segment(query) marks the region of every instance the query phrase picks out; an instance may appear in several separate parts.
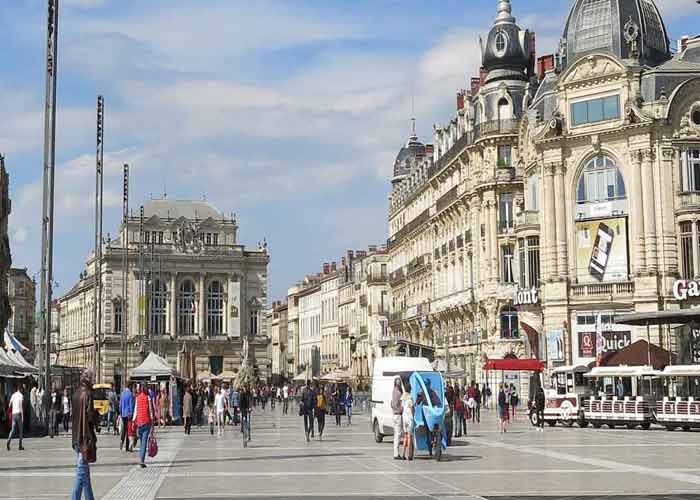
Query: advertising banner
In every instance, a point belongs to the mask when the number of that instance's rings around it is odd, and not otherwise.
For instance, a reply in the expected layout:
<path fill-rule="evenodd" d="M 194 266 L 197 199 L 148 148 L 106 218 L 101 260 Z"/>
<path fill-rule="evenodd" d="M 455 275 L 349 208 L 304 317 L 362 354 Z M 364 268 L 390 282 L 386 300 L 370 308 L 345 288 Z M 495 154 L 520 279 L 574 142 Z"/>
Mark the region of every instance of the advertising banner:
<path fill-rule="evenodd" d="M 564 336 L 562 330 L 553 330 L 548 332 L 548 345 L 549 357 L 550 361 L 564 361 Z"/>
<path fill-rule="evenodd" d="M 241 286 L 240 282 L 232 282 L 229 282 L 228 303 L 229 301 L 229 315 L 228 322 L 229 320 L 228 337 L 240 337 L 241 333 L 241 312 L 240 308 L 241 302 Z"/>
<path fill-rule="evenodd" d="M 680 354 L 680 364 L 700 364 L 700 324 L 691 324 L 680 328 L 680 339 L 681 343 Z"/>
<path fill-rule="evenodd" d="M 624 281 L 628 279 L 627 221 L 625 217 L 620 217 L 589 221 L 581 221 L 576 223 L 577 239 L 577 252 L 576 256 L 577 270 L 577 279 L 582 283 L 616 281 Z"/>
<path fill-rule="evenodd" d="M 631 332 L 603 332 L 587 331 L 578 333 L 578 353 L 580 358 L 593 358 L 599 354 L 605 354 L 617 351 L 631 345 Z"/>

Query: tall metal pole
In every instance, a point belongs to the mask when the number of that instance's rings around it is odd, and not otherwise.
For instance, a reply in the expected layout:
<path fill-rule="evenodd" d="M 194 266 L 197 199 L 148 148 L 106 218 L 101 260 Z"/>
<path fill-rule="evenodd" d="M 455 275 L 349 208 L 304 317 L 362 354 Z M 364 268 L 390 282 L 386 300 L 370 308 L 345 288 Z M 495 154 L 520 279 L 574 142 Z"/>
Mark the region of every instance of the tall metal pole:
<path fill-rule="evenodd" d="M 41 275 L 41 331 L 44 336 L 45 343 L 43 379 L 44 390 L 50 390 L 50 380 L 51 315 L 53 274 L 53 236 L 54 190 L 55 143 L 56 109 L 56 86 L 58 62 L 58 20 L 59 0 L 47 0 L 47 33 L 44 134 L 43 179 L 42 217 L 42 252 Z"/>
<path fill-rule="evenodd" d="M 142 204 L 140 208 L 139 229 L 139 243 L 138 247 L 139 257 L 139 267 L 138 271 L 139 275 L 139 296 L 138 300 L 139 306 L 139 329 L 138 334 L 143 345 L 145 345 L 146 315 L 147 306 L 145 297 L 146 293 L 145 282 L 144 277 L 145 273 L 144 238 L 144 208 Z"/>
<path fill-rule="evenodd" d="M 127 382 L 128 368 L 128 334 L 129 316 L 128 307 L 129 303 L 128 296 L 128 278 L 129 274 L 128 267 L 128 259 L 129 237 L 128 227 L 129 193 L 129 165 L 124 163 L 123 170 L 123 233 L 122 237 L 123 247 L 123 257 L 122 267 L 123 271 L 122 290 L 122 336 L 121 340 L 122 354 L 122 386 L 125 387 Z"/>
<path fill-rule="evenodd" d="M 102 213 L 103 177 L 103 137 L 104 100 L 100 94 L 97 98 L 96 174 L 95 201 L 95 236 L 94 259 L 94 274 L 95 278 L 93 292 L 93 326 L 94 366 L 98 383 L 102 382 L 101 363 L 101 306 L 102 290 L 101 277 L 102 249 Z"/>

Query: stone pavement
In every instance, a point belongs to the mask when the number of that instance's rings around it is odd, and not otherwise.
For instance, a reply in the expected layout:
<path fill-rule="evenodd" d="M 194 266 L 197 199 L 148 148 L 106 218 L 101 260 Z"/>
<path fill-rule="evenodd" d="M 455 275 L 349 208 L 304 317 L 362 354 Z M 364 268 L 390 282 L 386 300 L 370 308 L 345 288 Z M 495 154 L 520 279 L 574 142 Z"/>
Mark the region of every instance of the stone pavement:
<path fill-rule="evenodd" d="M 630 430 L 548 428 L 539 434 L 521 417 L 506 434 L 498 434 L 494 413 L 485 412 L 483 424 L 469 425 L 469 437 L 457 440 L 442 463 L 421 456 L 412 462 L 393 461 L 390 439 L 381 444 L 374 443 L 367 415 L 355 415 L 353 427 L 335 427 L 333 417 L 329 415 L 323 442 L 305 443 L 302 420 L 295 415 L 282 417 L 278 408 L 275 412 L 257 410 L 253 419 L 253 442 L 244 450 L 238 429 L 228 428 L 224 437 L 210 436 L 207 429 L 194 427 L 192 436 L 184 436 L 178 427 L 159 432 L 159 454 L 146 470 L 136 467 L 137 455 L 119 452 L 117 437 L 100 435 L 97 463 L 91 469 L 96 498 L 115 500 L 250 499 L 348 499 L 361 500 L 391 498 L 452 500 L 479 499 L 513 500 L 525 496 L 554 500 L 581 498 L 615 498 L 619 500 L 700 499 L 700 433 Z M 75 459 L 66 437 L 25 440 L 25 452 L 0 448 L 0 474 L 3 478 L 0 499 L 68 499 L 75 471 Z"/>

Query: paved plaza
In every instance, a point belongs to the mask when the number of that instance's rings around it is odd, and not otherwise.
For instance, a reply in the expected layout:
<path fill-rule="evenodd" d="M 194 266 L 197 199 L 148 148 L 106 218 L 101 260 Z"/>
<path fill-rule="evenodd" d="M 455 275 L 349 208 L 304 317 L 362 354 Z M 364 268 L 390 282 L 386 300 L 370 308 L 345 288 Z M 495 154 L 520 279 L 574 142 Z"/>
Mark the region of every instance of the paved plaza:
<path fill-rule="evenodd" d="M 630 430 L 548 428 L 539 434 L 521 416 L 506 435 L 498 434 L 494 412 L 486 412 L 482 424 L 470 425 L 468 438 L 457 439 L 443 463 L 420 457 L 412 462 L 393 461 L 390 440 L 375 444 L 365 415 L 357 415 L 352 426 L 335 427 L 332 415 L 328 419 L 323 442 L 305 443 L 302 420 L 295 415 L 282 416 L 279 410 L 254 413 L 252 444 L 244 450 L 238 429 L 228 428 L 225 437 L 210 436 L 206 428 L 194 428 L 191 436 L 184 436 L 178 427 L 159 432 L 160 455 L 145 470 L 136 467 L 136 454 L 120 453 L 117 438 L 101 434 L 98 446 L 98 463 L 92 467 L 93 485 L 97 499 L 151 500 L 261 498 L 372 499 L 391 498 L 459 500 L 474 498 L 515 499 L 525 497 L 560 499 L 608 497 L 627 499 L 656 498 L 691 499 L 700 496 L 700 433 Z M 26 451 L 0 451 L 0 472 L 4 481 L 2 499 L 68 499 L 74 474 L 74 460 L 67 437 L 25 440 Z"/>

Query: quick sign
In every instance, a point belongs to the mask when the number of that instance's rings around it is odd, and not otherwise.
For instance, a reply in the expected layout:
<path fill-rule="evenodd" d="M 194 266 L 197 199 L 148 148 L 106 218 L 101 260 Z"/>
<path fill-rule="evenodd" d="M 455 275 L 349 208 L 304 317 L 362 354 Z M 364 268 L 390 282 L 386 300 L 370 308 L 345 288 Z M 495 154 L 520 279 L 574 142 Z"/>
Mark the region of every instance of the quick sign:
<path fill-rule="evenodd" d="M 695 298 L 700 297 L 700 283 L 696 281 L 679 280 L 674 283 L 673 288 L 673 294 L 676 299 L 680 301 L 684 301 L 691 298 Z"/>
<path fill-rule="evenodd" d="M 631 345 L 631 332 L 603 332 L 598 334 L 590 332 L 578 332 L 579 348 L 579 357 L 584 358 L 592 358 L 601 353 L 615 352 Z"/>
<path fill-rule="evenodd" d="M 528 290 L 519 289 L 516 293 L 514 297 L 514 305 L 518 306 L 521 305 L 533 305 L 539 303 L 540 299 L 539 292 L 534 286 L 532 289 Z"/>

